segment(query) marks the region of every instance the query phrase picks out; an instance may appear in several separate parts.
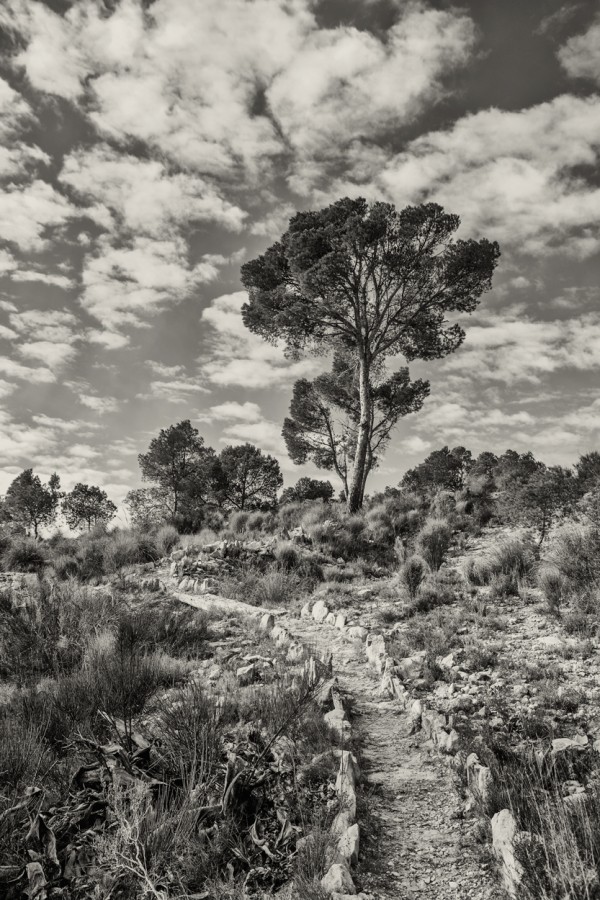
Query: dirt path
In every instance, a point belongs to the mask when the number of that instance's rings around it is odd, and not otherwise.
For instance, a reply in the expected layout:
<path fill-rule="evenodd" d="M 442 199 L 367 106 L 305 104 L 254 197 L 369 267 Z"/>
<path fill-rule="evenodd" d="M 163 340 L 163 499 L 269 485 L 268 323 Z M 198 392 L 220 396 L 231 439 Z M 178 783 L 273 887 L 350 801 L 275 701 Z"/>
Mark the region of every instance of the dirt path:
<path fill-rule="evenodd" d="M 363 862 L 356 875 L 360 888 L 380 900 L 457 900 L 463 898 L 490 900 L 499 896 L 492 873 L 475 858 L 465 823 L 459 817 L 459 805 L 449 761 L 440 757 L 425 741 L 422 734 L 411 736 L 409 717 L 395 702 L 378 697 L 378 679 L 369 669 L 364 656 L 364 646 L 347 642 L 335 628 L 316 624 L 310 619 L 296 619 L 283 616 L 281 622 L 290 632 L 321 655 L 331 652 L 334 671 L 342 691 L 350 697 L 354 728 L 359 729 L 364 778 L 373 789 L 369 804 L 371 821 L 363 830 Z"/>

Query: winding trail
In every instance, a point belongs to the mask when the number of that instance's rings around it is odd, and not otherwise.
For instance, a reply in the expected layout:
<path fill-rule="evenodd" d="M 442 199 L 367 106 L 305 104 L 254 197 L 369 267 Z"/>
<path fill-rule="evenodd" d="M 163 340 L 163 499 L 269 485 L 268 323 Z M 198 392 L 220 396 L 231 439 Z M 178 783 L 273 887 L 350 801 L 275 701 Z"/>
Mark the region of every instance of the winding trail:
<path fill-rule="evenodd" d="M 364 828 L 361 821 L 362 861 L 355 876 L 361 890 L 380 900 L 463 900 L 490 900 L 501 897 L 490 866 L 479 861 L 471 849 L 473 841 L 460 814 L 460 805 L 449 760 L 441 757 L 426 741 L 423 733 L 411 736 L 409 717 L 396 701 L 378 697 L 379 678 L 369 668 L 361 641 L 350 643 L 334 627 L 316 624 L 311 618 L 298 619 L 283 615 L 279 621 L 293 635 L 323 658 L 331 652 L 333 669 L 341 691 L 350 697 L 354 728 L 359 730 L 363 776 L 370 786 L 369 821 Z"/>

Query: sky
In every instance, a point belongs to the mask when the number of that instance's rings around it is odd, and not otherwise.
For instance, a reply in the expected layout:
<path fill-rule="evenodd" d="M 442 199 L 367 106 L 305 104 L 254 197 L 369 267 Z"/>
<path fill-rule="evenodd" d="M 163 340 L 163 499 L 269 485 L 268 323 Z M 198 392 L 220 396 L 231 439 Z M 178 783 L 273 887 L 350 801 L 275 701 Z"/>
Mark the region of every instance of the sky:
<path fill-rule="evenodd" d="M 324 363 L 314 358 L 288 362 L 281 347 L 268 345 L 242 326 L 240 266 L 278 239 L 294 210 L 320 208 L 346 195 L 409 205 L 434 200 L 462 218 L 459 236 L 498 240 L 502 253 L 492 289 L 466 323 L 466 343 L 447 360 L 411 364 L 411 373 L 431 380 L 431 394 L 421 411 L 401 421 L 370 488 L 392 484 L 436 447 L 463 444 L 473 451 L 531 450 L 547 463 L 572 464 L 581 453 L 598 447 L 600 435 L 600 14 L 593 0 L 469 0 L 460 4 L 422 0 L 2 0 L 0 21 L 0 492 L 27 466 L 45 478 L 57 470 L 67 490 L 79 481 L 101 485 L 116 502 L 141 482 L 136 459 L 159 430 L 189 417 L 211 447 L 249 441 L 278 457 L 287 485 L 318 470 L 291 464 L 280 434 L 295 379 L 314 376 Z"/>

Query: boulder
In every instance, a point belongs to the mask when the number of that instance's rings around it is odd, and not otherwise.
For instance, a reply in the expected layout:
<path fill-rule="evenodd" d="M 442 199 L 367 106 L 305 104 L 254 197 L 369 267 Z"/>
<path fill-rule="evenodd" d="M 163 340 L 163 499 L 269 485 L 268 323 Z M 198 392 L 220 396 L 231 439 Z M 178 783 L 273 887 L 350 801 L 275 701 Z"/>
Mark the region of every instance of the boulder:
<path fill-rule="evenodd" d="M 300 617 L 303 618 L 307 618 L 311 616 L 311 607 L 310 603 L 306 603 L 302 608 L 300 613 Z"/>
<path fill-rule="evenodd" d="M 398 673 L 404 681 L 411 681 L 422 677 L 425 660 L 425 655 L 421 653 L 413 656 L 404 658 L 399 661 L 396 668 Z"/>
<path fill-rule="evenodd" d="M 261 618 L 259 627 L 261 631 L 268 632 L 272 630 L 275 624 L 275 620 L 273 615 L 269 613 L 265 613 Z"/>
<path fill-rule="evenodd" d="M 359 830 L 359 825 L 355 823 L 348 828 L 346 830 L 338 840 L 337 848 L 342 857 L 348 865 L 356 864 L 358 860 L 360 835 Z"/>
<path fill-rule="evenodd" d="M 345 627 L 346 623 L 346 616 L 342 613 L 338 613 L 335 618 L 335 627 L 340 630 Z"/>
<path fill-rule="evenodd" d="M 351 732 L 351 726 L 342 709 L 333 709 L 324 716 L 324 720 L 328 727 L 332 729 L 340 741 L 345 742 L 349 739 Z"/>
<path fill-rule="evenodd" d="M 314 620 L 318 623 L 322 623 L 326 619 L 329 612 L 328 608 L 325 604 L 323 600 L 318 600 L 312 608 L 312 616 Z"/>
<path fill-rule="evenodd" d="M 241 667 L 236 670 L 236 677 L 240 685 L 246 685 L 251 683 L 254 679 L 256 672 L 256 667 L 254 663 Z"/>
<path fill-rule="evenodd" d="M 587 749 L 589 744 L 588 737 L 585 735 L 577 735 L 572 738 L 557 738 L 552 741 L 552 755 L 557 755 L 560 753 L 571 751 L 579 751 Z"/>
<path fill-rule="evenodd" d="M 325 620 L 327 624 L 334 626 L 336 621 L 336 617 L 335 613 L 331 612 L 329 612 Z"/>
<path fill-rule="evenodd" d="M 348 628 L 348 636 L 352 639 L 358 639 L 363 641 L 367 638 L 368 633 L 367 629 L 359 625 L 355 625 Z"/>
<path fill-rule="evenodd" d="M 522 867 L 515 855 L 515 843 L 517 832 L 516 822 L 510 810 L 504 809 L 494 815 L 491 821 L 493 849 L 502 866 L 502 877 L 506 890 L 511 897 L 516 897 L 523 873 Z"/>
<path fill-rule="evenodd" d="M 385 640 L 382 635 L 369 635 L 366 640 L 366 655 L 370 664 L 380 675 L 384 668 L 387 655 Z"/>
<path fill-rule="evenodd" d="M 334 863 L 330 868 L 326 874 L 321 880 L 321 885 L 325 892 L 331 895 L 337 892 L 356 895 L 356 889 L 349 871 L 346 865 L 339 863 Z"/>

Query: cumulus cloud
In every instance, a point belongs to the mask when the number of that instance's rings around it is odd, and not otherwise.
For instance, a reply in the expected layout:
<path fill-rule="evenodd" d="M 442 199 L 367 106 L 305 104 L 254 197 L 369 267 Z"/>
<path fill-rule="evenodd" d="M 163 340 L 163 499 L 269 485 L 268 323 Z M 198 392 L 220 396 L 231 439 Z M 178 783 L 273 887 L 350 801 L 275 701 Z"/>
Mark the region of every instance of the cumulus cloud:
<path fill-rule="evenodd" d="M 246 388 L 288 387 L 295 379 L 317 374 L 321 369 L 320 361 L 311 358 L 292 363 L 285 358 L 282 346 L 269 344 L 246 329 L 241 318 L 241 307 L 248 297 L 244 291 L 217 297 L 202 313 L 202 319 L 208 327 L 205 339 L 205 353 L 199 360 L 200 372 L 210 384 L 222 386 L 238 386 Z"/>
<path fill-rule="evenodd" d="M 600 84 L 600 16 L 597 16 L 586 32 L 572 37 L 558 50 L 558 58 L 569 77 L 590 79 Z"/>
<path fill-rule="evenodd" d="M 412 141 L 405 151 L 391 158 L 382 172 L 373 172 L 370 190 L 375 194 L 385 192 L 397 205 L 434 199 L 450 210 L 460 214 L 466 231 L 498 239 L 500 243 L 533 253 L 565 252 L 584 257 L 600 249 L 600 190 L 589 184 L 581 172 L 598 163 L 600 152 L 600 105 L 595 97 L 586 98 L 565 95 L 518 112 L 490 109 L 463 117 L 447 130 L 430 132 Z M 335 185 L 336 193 L 347 185 Z"/>
<path fill-rule="evenodd" d="M 137 0 L 124 0 L 108 15 L 90 0 L 75 4 L 62 16 L 43 6 L 22 0 L 7 0 L 0 21 L 19 32 L 27 45 L 15 59 L 36 89 L 82 104 L 86 98 L 90 117 L 100 131 L 120 141 L 134 137 L 160 150 L 181 165 L 211 174 L 243 174 L 246 180 L 269 170 L 272 160 L 293 150 L 303 159 L 315 152 L 342 156 L 352 143 L 387 133 L 392 125 L 412 117 L 443 94 L 443 76 L 466 61 L 476 39 L 473 23 L 467 16 L 454 10 L 436 11 L 416 2 L 398 7 L 396 19 L 383 35 L 348 27 L 322 28 L 316 19 L 312 0 L 255 0 L 249 3 L 242 0 L 158 0 L 146 11 Z M 301 165 L 294 178 L 306 183 L 308 169 Z"/>
<path fill-rule="evenodd" d="M 164 162 L 139 158 L 128 154 L 120 154 L 106 145 L 100 145 L 86 150 L 80 149 L 72 153 L 65 159 L 59 179 L 86 198 L 92 198 L 108 207 L 121 225 L 139 234 L 144 233 L 156 236 L 168 236 L 176 226 L 211 221 L 236 232 L 240 229 L 246 215 L 240 208 L 226 200 L 218 189 L 203 178 L 184 172 L 169 172 Z"/>
<path fill-rule="evenodd" d="M 86 257 L 82 275 L 84 289 L 80 303 L 87 312 L 102 323 L 108 334 L 105 338 L 106 346 L 114 345 L 110 334 L 118 334 L 121 327 L 128 325 L 139 326 L 145 324 L 145 319 L 186 296 L 196 284 L 212 281 L 219 273 L 214 261 L 204 260 L 193 266 L 189 264 L 187 244 L 180 238 L 157 240 L 141 236 L 133 239 L 128 245 L 117 246 L 107 239 L 100 241 L 96 252 Z M 101 341 L 101 335 L 95 333 L 88 338 Z M 123 346 L 117 339 L 116 346 Z"/>

